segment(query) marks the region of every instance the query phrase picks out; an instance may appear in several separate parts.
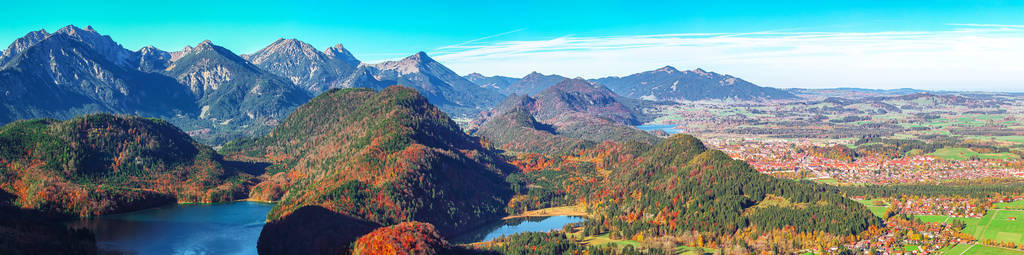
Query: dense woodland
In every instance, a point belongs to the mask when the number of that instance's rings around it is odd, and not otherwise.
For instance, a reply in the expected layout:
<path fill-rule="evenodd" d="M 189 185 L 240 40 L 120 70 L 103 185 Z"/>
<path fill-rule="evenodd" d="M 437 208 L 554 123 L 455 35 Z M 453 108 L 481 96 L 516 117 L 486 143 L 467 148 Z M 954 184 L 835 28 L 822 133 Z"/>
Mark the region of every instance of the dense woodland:
<path fill-rule="evenodd" d="M 884 185 L 842 186 L 840 189 L 849 196 L 858 196 L 872 198 L 881 198 L 907 196 L 919 196 L 923 197 L 946 196 L 954 196 L 978 198 L 985 198 L 998 196 L 1008 194 L 1024 194 L 1024 183 L 1016 180 L 987 180 L 983 182 L 977 181 L 953 182 L 939 185 L 931 184 Z"/>
<path fill-rule="evenodd" d="M 676 135 L 666 139 L 629 139 L 568 147 L 558 153 L 499 153 L 482 140 L 465 134 L 454 122 L 414 90 L 395 86 L 378 92 L 368 89 L 329 90 L 302 106 L 264 137 L 237 139 L 220 150 L 231 159 L 248 161 L 249 166 L 266 165 L 265 173 L 257 178 L 229 169 L 240 162 L 226 161 L 216 152 L 191 140 L 185 133 L 160 120 L 104 115 L 90 115 L 63 122 L 52 120 L 20 121 L 0 128 L 0 139 L 14 146 L 3 148 L 4 188 L 17 195 L 19 205 L 75 215 L 93 215 L 149 206 L 150 195 L 162 199 L 152 203 L 177 201 L 214 202 L 244 196 L 244 192 L 279 201 L 268 216 L 269 222 L 260 239 L 260 250 L 288 250 L 294 238 L 305 236 L 314 240 L 308 246 L 337 251 L 369 251 L 384 247 L 423 247 L 461 252 L 489 252 L 453 247 L 442 238 L 504 215 L 553 206 L 580 205 L 591 215 L 581 228 L 583 234 L 635 240 L 662 239 L 685 245 L 701 247 L 737 246 L 740 251 L 792 251 L 851 237 L 883 224 L 862 205 L 843 197 L 835 186 L 779 179 L 764 175 L 687 135 Z M 517 235 L 488 250 L 512 254 L 555 253 L 630 254 L 657 250 L 589 248 L 558 233 Z M 363 226 L 361 234 L 343 237 L 354 246 L 328 248 L 317 236 L 337 236 L 323 226 L 347 226 L 353 224 Z M 797 238 L 790 246 L 765 246 L 764 233 Z M 518 246 L 516 242 L 537 243 L 533 246 Z M 34 185 L 38 179 L 49 183 Z"/>
<path fill-rule="evenodd" d="M 301 206 L 318 205 L 333 211 L 352 215 L 385 225 L 415 220 L 431 223 L 445 234 L 480 224 L 503 214 L 506 202 L 511 194 L 503 176 L 514 169 L 497 154 L 483 147 L 478 139 L 467 135 L 446 115 L 412 89 L 395 86 L 378 92 L 368 89 L 344 89 L 325 92 L 297 110 L 266 136 L 254 139 L 241 139 L 227 144 L 221 152 L 242 157 L 256 158 L 273 164 L 267 169 L 270 174 L 284 173 L 291 180 L 288 190 L 267 217 L 271 220 L 281 219 Z"/>
<path fill-rule="evenodd" d="M 667 236 L 702 236 L 698 246 L 740 239 L 756 240 L 761 232 L 782 231 L 794 233 L 812 233 L 836 237 L 854 236 L 872 227 L 880 227 L 882 222 L 863 206 L 842 196 L 838 188 L 820 184 L 779 179 L 758 173 L 741 161 L 732 160 L 722 152 L 707 149 L 695 137 L 676 135 L 654 146 L 643 143 L 604 143 L 594 149 L 578 150 L 577 154 L 557 157 L 538 154 L 523 154 L 510 161 L 524 171 L 509 175 L 508 180 L 516 194 L 507 207 L 510 213 L 553 206 L 580 204 L 586 205 L 592 216 L 586 223 L 584 232 L 589 235 L 607 234 L 618 239 L 638 239 Z"/>
<path fill-rule="evenodd" d="M 48 119 L 17 121 L 0 128 L 0 143 L 5 144 L 0 150 L 0 188 L 15 195 L 17 205 L 24 208 L 35 208 L 54 215 L 88 216 L 136 210 L 173 202 L 211 202 L 228 201 L 245 196 L 246 185 L 253 176 L 226 169 L 220 156 L 210 148 L 193 141 L 187 134 L 163 120 L 102 114 L 94 114 L 63 121 Z"/>

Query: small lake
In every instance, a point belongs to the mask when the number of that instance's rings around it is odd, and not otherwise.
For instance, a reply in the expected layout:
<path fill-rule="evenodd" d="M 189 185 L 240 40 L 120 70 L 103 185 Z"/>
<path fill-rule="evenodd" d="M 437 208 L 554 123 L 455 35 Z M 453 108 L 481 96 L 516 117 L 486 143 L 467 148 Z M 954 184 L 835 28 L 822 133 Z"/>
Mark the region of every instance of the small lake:
<path fill-rule="evenodd" d="M 516 233 L 529 232 L 547 232 L 553 230 L 557 230 L 568 224 L 583 222 L 585 218 L 577 216 L 551 216 L 549 217 L 529 217 L 517 218 L 494 222 L 467 233 L 463 234 L 452 239 L 452 243 L 468 243 L 489 241 L 502 236 L 508 236 Z"/>
<path fill-rule="evenodd" d="M 257 254 L 257 240 L 264 224 L 266 216 L 273 204 L 253 202 L 231 202 L 233 203 L 173 205 L 122 214 L 103 216 L 71 222 L 71 226 L 88 228 L 95 232 L 97 244 L 101 254 L 180 254 L 184 255 L 201 254 Z M 497 221 L 451 239 L 453 243 L 467 243 L 489 241 L 499 237 L 525 232 L 546 232 L 560 229 L 565 225 L 584 221 L 584 217 L 572 216 L 551 216 L 549 217 L 528 217 Z"/>
<path fill-rule="evenodd" d="M 121 214 L 79 220 L 70 225 L 77 227 L 85 227 L 93 230 L 101 254 L 257 254 L 256 245 L 267 215 L 273 204 L 253 202 L 231 202 L 231 203 L 184 205 L 174 205 Z"/>
<path fill-rule="evenodd" d="M 682 132 L 681 130 L 677 129 L 676 128 L 677 125 L 665 124 L 652 124 L 650 125 L 644 125 L 634 126 L 637 128 L 645 131 L 660 130 L 661 130 L 669 134 L 677 134 Z"/>

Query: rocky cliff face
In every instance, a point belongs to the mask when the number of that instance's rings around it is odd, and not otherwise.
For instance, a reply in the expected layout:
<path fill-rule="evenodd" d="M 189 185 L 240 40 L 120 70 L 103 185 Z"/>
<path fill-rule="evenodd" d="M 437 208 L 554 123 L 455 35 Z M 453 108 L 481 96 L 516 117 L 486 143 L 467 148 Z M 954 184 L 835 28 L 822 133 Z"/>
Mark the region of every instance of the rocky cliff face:
<path fill-rule="evenodd" d="M 41 41 L 50 35 L 46 30 L 39 30 L 30 32 L 24 36 L 15 40 L 1 55 L 0 53 L 0 69 L 12 58 L 18 54 L 25 49 L 38 42 Z"/>
<path fill-rule="evenodd" d="M 84 42 L 63 32 L 53 34 L 19 51 L 18 55 L 9 60 L 0 74 L 0 104 L 9 106 L 0 111 L 0 120 L 7 122 L 24 118 L 48 117 L 65 118 L 85 113 L 100 112 L 127 113 L 155 116 L 170 116 L 193 112 L 196 108 L 189 93 L 172 79 L 163 75 L 140 72 L 132 68 L 119 65 Z M 83 30 L 68 29 L 81 37 L 89 38 Z M 34 40 L 29 38 L 22 41 Z"/>
<path fill-rule="evenodd" d="M 271 73 L 287 78 L 297 85 L 313 93 L 318 93 L 327 89 L 341 87 L 343 80 L 353 72 L 360 62 L 340 44 L 320 52 L 311 45 L 295 39 L 280 39 L 251 55 L 243 55 L 243 57 L 257 66 Z"/>
<path fill-rule="evenodd" d="M 189 89 L 197 100 L 201 110 L 199 118 L 231 122 L 244 122 L 255 121 L 259 123 L 283 118 L 296 107 L 311 98 L 309 94 L 285 79 L 268 73 L 224 48 L 216 45 L 209 41 L 205 41 L 192 48 L 186 48 L 183 55 L 173 62 L 164 73 L 174 78 Z"/>
<path fill-rule="evenodd" d="M 366 64 L 360 65 L 358 70 L 349 77 L 342 87 L 366 87 L 366 83 L 373 84 L 401 85 L 413 88 L 447 113 L 455 117 L 472 117 L 498 103 L 504 96 L 494 90 L 481 87 L 467 80 L 431 58 L 424 51 L 397 61 L 389 61 L 377 64 Z"/>

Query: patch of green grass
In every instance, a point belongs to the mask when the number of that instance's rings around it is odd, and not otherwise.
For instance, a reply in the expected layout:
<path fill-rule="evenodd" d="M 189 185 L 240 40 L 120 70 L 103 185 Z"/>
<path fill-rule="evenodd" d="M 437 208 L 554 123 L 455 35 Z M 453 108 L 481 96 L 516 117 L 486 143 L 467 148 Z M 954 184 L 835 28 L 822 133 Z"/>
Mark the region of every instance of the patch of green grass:
<path fill-rule="evenodd" d="M 946 222 L 952 218 L 954 218 L 953 217 L 941 215 L 914 215 L 915 218 L 919 219 L 923 222 L 933 223 L 934 222 Z"/>
<path fill-rule="evenodd" d="M 717 250 L 706 248 L 684 246 L 682 245 L 675 248 L 675 254 L 688 255 L 695 255 L 712 254 Z"/>
<path fill-rule="evenodd" d="M 993 204 L 993 207 L 997 209 L 1024 209 L 1024 200 L 1017 200 L 1019 201 L 1005 202 L 997 203 Z"/>
<path fill-rule="evenodd" d="M 885 213 L 888 208 L 888 205 L 884 205 L 880 206 L 879 205 L 875 205 L 875 201 L 879 199 L 870 199 L 868 200 L 855 200 L 855 201 L 864 205 L 877 217 L 881 218 L 885 217 Z"/>
<path fill-rule="evenodd" d="M 929 155 L 949 160 L 967 160 L 975 158 L 986 159 L 998 159 L 1002 160 L 1017 159 L 1020 157 L 1015 154 L 1006 152 L 1002 153 L 986 153 L 984 154 L 976 152 L 968 148 L 948 148 L 939 149 L 932 153 L 927 154 Z"/>
<path fill-rule="evenodd" d="M 837 185 L 838 183 L 838 181 L 834 179 L 830 178 L 826 178 L 828 179 L 819 179 L 815 180 L 816 182 L 824 184 Z"/>
<path fill-rule="evenodd" d="M 972 248 L 972 244 L 956 244 L 958 245 L 945 247 L 938 251 L 939 254 L 948 255 L 959 255 L 965 253 L 965 251 L 971 248 Z"/>
<path fill-rule="evenodd" d="M 1009 142 L 1024 143 L 1024 136 L 971 136 L 970 139 L 985 141 L 992 140 Z"/>
<path fill-rule="evenodd" d="M 1017 250 L 998 247 L 989 246 L 983 245 L 974 245 L 972 246 L 968 246 L 969 248 L 958 253 L 947 252 L 943 254 L 950 254 L 957 255 L 962 253 L 964 255 L 1017 255 L 1024 254 L 1024 252 Z"/>
<path fill-rule="evenodd" d="M 994 159 L 1005 160 L 1016 159 L 1021 158 L 1017 155 L 1012 153 L 1006 152 L 1002 153 L 993 153 L 981 154 L 978 156 L 982 159 Z"/>
<path fill-rule="evenodd" d="M 950 148 L 949 147 L 945 148 L 939 149 L 932 153 L 927 154 L 929 155 L 949 160 L 967 160 L 980 155 L 980 154 L 970 149 L 966 148 Z"/>
<path fill-rule="evenodd" d="M 984 216 L 973 223 L 964 221 L 968 226 L 962 231 L 969 234 L 982 241 L 986 240 L 1007 241 L 1022 244 L 1022 233 L 1024 233 L 1024 211 L 1007 210 L 997 209 L 992 209 Z"/>
<path fill-rule="evenodd" d="M 606 245 L 615 244 L 621 247 L 626 246 L 643 247 L 643 243 L 632 240 L 621 240 L 611 239 L 607 233 L 606 234 L 595 236 L 589 236 L 584 239 L 584 243 L 589 246 L 602 246 Z"/>

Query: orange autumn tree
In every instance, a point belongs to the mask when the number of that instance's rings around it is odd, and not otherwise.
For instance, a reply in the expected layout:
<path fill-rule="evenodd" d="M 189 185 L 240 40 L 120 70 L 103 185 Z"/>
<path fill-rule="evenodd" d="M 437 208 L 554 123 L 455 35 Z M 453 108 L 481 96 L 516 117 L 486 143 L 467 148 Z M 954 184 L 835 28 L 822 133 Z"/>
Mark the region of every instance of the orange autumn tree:
<path fill-rule="evenodd" d="M 419 222 L 404 222 L 395 225 L 379 228 L 370 233 L 359 238 L 355 243 L 353 254 L 361 254 L 370 255 L 379 254 L 383 255 L 420 254 L 442 254 L 451 249 L 451 245 L 441 237 L 432 224 Z"/>

